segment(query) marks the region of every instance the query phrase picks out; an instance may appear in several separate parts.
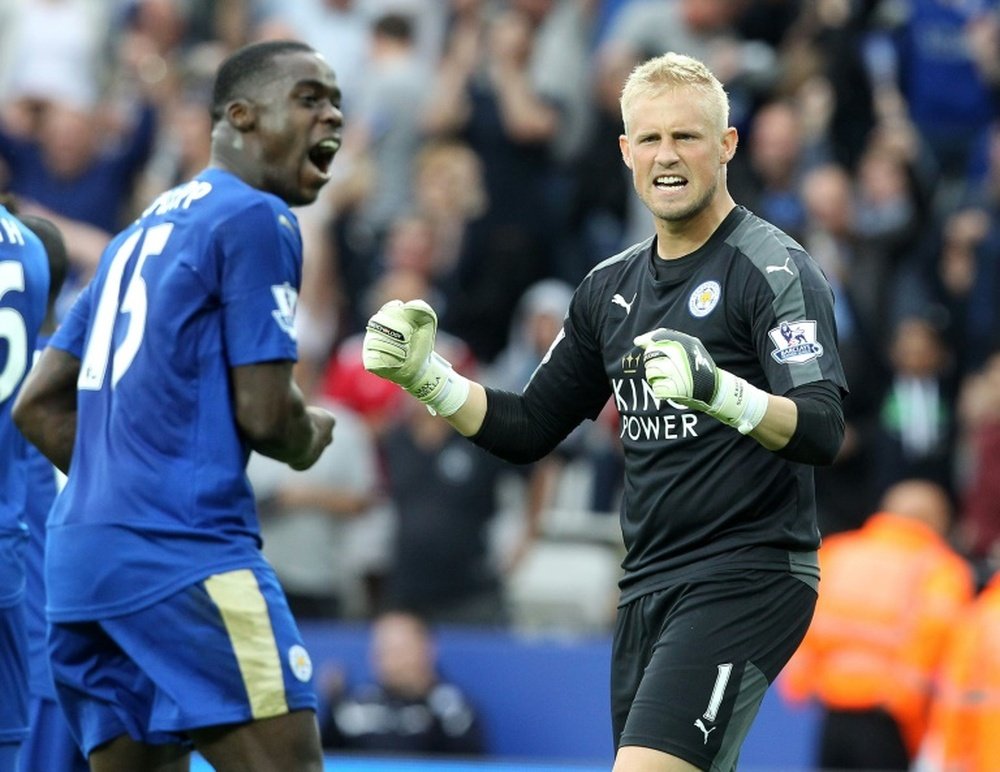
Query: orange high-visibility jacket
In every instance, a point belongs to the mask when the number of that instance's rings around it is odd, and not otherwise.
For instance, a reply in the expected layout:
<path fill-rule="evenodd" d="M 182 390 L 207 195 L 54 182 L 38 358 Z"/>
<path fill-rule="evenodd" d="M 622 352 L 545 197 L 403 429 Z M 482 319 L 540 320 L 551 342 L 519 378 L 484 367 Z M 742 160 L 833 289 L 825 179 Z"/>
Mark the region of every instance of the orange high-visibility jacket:
<path fill-rule="evenodd" d="M 803 642 L 778 681 L 782 695 L 794 701 L 814 698 L 827 708 L 842 710 L 883 708 L 895 718 L 911 756 L 915 755 L 925 731 L 932 685 L 949 632 L 974 595 L 974 579 L 969 565 L 936 532 L 921 522 L 882 511 L 870 517 L 860 529 L 827 537 L 820 550 L 821 579 L 816 614 Z"/>
<path fill-rule="evenodd" d="M 1000 769 L 1000 575 L 994 577 L 957 625 L 943 659 L 938 689 L 932 706 L 930 722 L 921 755 L 921 768 L 943 772 L 993 772 Z"/>

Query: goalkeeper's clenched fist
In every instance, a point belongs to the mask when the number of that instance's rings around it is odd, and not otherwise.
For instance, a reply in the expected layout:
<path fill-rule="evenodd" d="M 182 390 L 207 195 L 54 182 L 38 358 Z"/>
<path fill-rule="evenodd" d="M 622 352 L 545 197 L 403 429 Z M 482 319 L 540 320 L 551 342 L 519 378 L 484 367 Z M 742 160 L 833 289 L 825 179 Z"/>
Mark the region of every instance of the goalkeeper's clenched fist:
<path fill-rule="evenodd" d="M 741 378 L 717 366 L 699 338 L 671 329 L 659 328 L 635 338 L 634 342 L 644 350 L 645 377 L 657 399 L 668 399 L 682 405 L 706 412 L 745 434 L 751 432 L 763 418 L 768 406 L 768 394 Z"/>
<path fill-rule="evenodd" d="M 433 309 L 422 299 L 405 302 L 394 300 L 385 304 L 370 319 L 367 325 L 363 343 L 363 362 L 365 369 L 381 377 L 396 383 L 422 402 L 433 412 L 445 416 L 450 416 L 462 406 L 468 397 L 469 381 L 454 371 L 450 363 L 434 351 L 437 323 L 437 318 Z"/>

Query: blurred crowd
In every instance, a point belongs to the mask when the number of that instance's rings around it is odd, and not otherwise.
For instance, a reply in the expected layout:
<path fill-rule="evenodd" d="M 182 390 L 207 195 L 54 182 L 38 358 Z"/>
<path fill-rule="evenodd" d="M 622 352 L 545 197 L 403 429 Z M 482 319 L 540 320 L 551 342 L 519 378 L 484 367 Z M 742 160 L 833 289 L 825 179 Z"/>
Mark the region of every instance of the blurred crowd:
<path fill-rule="evenodd" d="M 635 197 L 618 148 L 620 86 L 633 65 L 671 49 L 703 59 L 726 85 L 741 143 L 728 177 L 735 200 L 793 235 L 819 261 L 835 289 L 839 336 L 850 386 L 847 439 L 835 465 L 817 471 L 821 527 L 826 536 L 859 527 L 894 483 L 918 477 L 943 487 L 955 509 L 950 538 L 984 585 L 1000 560 L 1000 65 L 1000 2 L 910 0 L 276 0 L 0 0 L 0 188 L 16 195 L 22 212 L 47 216 L 61 227 L 70 250 L 71 273 L 61 304 L 63 312 L 88 279 L 110 235 L 142 210 L 154 195 L 196 173 L 208 161 L 210 121 L 207 107 L 214 68 L 227 53 L 250 40 L 292 37 L 308 41 L 332 63 L 344 93 L 345 141 L 321 200 L 298 211 L 307 253 L 298 312 L 299 380 L 312 399 L 331 403 L 338 416 L 335 443 L 315 468 L 301 474 L 256 457 L 248 470 L 260 498 L 265 547 L 299 615 L 322 618 L 371 617 L 384 608 L 408 607 L 432 621 L 508 625 L 505 584 L 549 530 L 546 514 L 558 509 L 568 469 L 582 471 L 573 506 L 613 514 L 621 476 L 614 408 L 535 466 L 513 471 L 458 437 L 397 389 L 363 372 L 359 352 L 364 320 L 388 298 L 427 298 L 439 312 L 448 358 L 489 385 L 516 390 L 524 385 L 557 331 L 574 286 L 597 263 L 652 232 L 652 222 Z"/>

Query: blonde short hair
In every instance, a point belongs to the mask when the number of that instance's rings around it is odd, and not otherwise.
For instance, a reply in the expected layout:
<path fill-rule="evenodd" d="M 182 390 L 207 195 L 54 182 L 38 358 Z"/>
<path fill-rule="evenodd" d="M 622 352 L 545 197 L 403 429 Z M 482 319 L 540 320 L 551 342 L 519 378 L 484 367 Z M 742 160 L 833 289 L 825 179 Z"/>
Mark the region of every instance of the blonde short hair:
<path fill-rule="evenodd" d="M 620 98 L 622 116 L 627 133 L 628 124 L 627 113 L 632 104 L 639 98 L 656 94 L 669 89 L 684 87 L 696 89 L 706 97 L 710 104 L 711 111 L 717 116 L 720 131 L 728 128 L 729 114 L 729 98 L 721 83 L 703 62 L 689 56 L 673 52 L 669 52 L 648 60 L 635 67 L 625 81 Z"/>

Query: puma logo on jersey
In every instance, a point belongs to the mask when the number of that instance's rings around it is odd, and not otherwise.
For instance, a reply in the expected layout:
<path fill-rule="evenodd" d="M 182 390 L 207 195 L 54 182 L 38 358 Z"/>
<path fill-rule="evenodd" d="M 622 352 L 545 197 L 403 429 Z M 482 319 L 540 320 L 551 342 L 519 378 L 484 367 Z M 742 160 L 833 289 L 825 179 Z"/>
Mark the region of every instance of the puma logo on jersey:
<path fill-rule="evenodd" d="M 294 341 L 297 337 L 294 325 L 295 312 L 297 301 L 297 292 L 288 282 L 280 285 L 272 285 L 271 290 L 277 307 L 271 314 L 281 329 L 289 335 Z"/>
<path fill-rule="evenodd" d="M 296 226 L 292 222 L 287 216 L 283 214 L 279 214 L 277 219 L 278 219 L 279 224 L 285 227 L 294 233 L 298 233 Z"/>
<path fill-rule="evenodd" d="M 710 728 L 706 727 L 701 718 L 695 720 L 694 725 L 702 731 L 704 735 L 704 744 L 707 745 L 709 734 L 717 729 L 717 727 L 712 727 Z"/>
<path fill-rule="evenodd" d="M 793 276 L 795 275 L 789 266 L 789 264 L 791 259 L 789 255 L 785 260 L 784 264 L 779 266 L 775 265 L 767 265 L 765 269 L 767 273 L 771 273 L 783 271 Z"/>
<path fill-rule="evenodd" d="M 637 293 L 633 294 L 633 297 L 631 301 L 626 301 L 621 294 L 616 293 L 611 300 L 612 303 L 625 309 L 627 315 L 630 313 L 632 305 L 635 301 Z"/>

